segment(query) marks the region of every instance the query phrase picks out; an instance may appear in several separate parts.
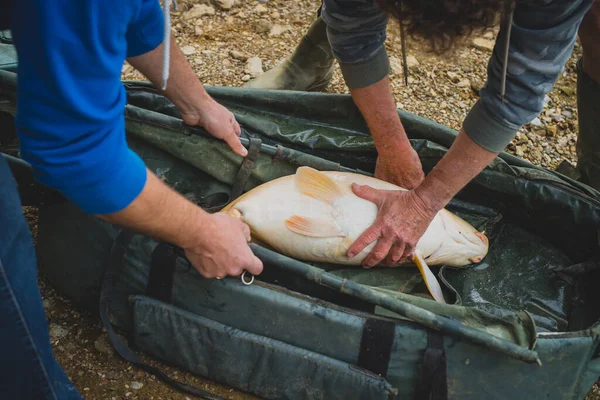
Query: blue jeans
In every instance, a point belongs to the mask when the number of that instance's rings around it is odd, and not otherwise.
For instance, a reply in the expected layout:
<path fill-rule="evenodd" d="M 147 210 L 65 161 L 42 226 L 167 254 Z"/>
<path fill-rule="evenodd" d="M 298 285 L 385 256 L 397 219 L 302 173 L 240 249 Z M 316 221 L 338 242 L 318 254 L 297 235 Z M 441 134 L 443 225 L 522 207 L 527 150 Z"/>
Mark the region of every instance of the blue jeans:
<path fill-rule="evenodd" d="M 0 154 L 0 399 L 82 399 L 53 356 L 49 336 L 47 323 L 37 281 L 37 264 L 32 237 L 21 208 L 21 203 L 15 180 L 3 156 Z"/>

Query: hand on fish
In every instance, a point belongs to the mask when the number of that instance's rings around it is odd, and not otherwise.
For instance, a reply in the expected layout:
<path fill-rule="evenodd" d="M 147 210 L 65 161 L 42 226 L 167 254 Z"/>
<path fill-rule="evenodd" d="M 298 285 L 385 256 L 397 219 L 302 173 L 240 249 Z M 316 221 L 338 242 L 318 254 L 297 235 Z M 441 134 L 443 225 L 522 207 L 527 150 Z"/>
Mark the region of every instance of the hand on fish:
<path fill-rule="evenodd" d="M 415 150 L 410 146 L 406 151 L 400 152 L 396 150 L 380 152 L 376 163 L 375 174 L 375 178 L 385 181 L 410 190 L 416 188 L 424 179 L 424 174 L 420 160 Z"/>
<path fill-rule="evenodd" d="M 241 143 L 239 137 L 241 134 L 241 129 L 234 115 L 226 108 L 218 103 L 213 99 L 209 97 L 206 101 L 202 102 L 193 112 L 182 113 L 182 118 L 185 123 L 189 125 L 200 125 L 213 136 L 226 142 L 233 152 L 243 157 L 247 156 L 247 150 Z"/>
<path fill-rule="evenodd" d="M 196 243 L 188 248 L 184 248 L 186 257 L 204 278 L 222 278 L 226 276 L 240 276 L 245 270 L 254 275 L 259 275 L 263 269 L 263 264 L 253 253 L 248 244 L 250 240 L 250 230 L 248 226 L 238 219 L 222 214 L 214 214 L 209 217 L 209 222 L 206 227 L 206 232 L 210 233 L 198 238 Z"/>
<path fill-rule="evenodd" d="M 363 262 L 363 266 L 370 268 L 384 260 L 389 264 L 394 264 L 403 259 L 412 255 L 419 240 L 423 235 L 434 218 L 438 210 L 429 209 L 421 198 L 413 191 L 380 190 L 364 185 L 352 184 L 352 190 L 356 195 L 377 205 L 379 214 L 373 223 L 348 249 L 348 257 L 353 257 L 370 244 L 378 240 L 377 244 Z"/>

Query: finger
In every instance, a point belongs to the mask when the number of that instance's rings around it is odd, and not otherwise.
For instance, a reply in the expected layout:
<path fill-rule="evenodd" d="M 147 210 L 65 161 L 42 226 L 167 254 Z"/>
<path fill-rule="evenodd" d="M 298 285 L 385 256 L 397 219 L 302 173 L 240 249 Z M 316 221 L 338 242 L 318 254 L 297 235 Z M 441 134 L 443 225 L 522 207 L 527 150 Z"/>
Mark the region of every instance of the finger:
<path fill-rule="evenodd" d="M 232 122 L 232 123 L 234 130 L 235 134 L 239 137 L 241 134 L 241 128 L 239 124 L 235 118 L 234 116 Z"/>
<path fill-rule="evenodd" d="M 247 149 L 242 145 L 240 140 L 239 137 L 234 134 L 229 134 L 224 137 L 225 141 L 235 153 L 243 157 L 247 156 Z"/>
<path fill-rule="evenodd" d="M 246 268 L 246 270 L 250 273 L 254 275 L 258 275 L 262 273 L 263 269 L 263 265 L 262 261 L 251 252 L 250 260 Z"/>
<path fill-rule="evenodd" d="M 405 250 L 406 245 L 402 242 L 398 243 L 397 241 L 396 244 L 394 244 L 390 250 L 386 259 L 386 263 L 387 263 L 392 265 L 398 263 L 403 257 Z"/>
<path fill-rule="evenodd" d="M 379 203 L 381 195 L 378 190 L 366 185 L 359 185 L 353 182 L 352 187 L 353 191 L 357 196 L 370 201 L 377 204 Z"/>
<path fill-rule="evenodd" d="M 389 251 L 393 244 L 392 240 L 382 237 L 374 248 L 371 252 L 365 259 L 363 262 L 363 266 L 368 267 L 372 267 L 378 264 L 388 255 Z"/>
<path fill-rule="evenodd" d="M 402 259 L 408 258 L 412 258 L 412 257 L 414 253 L 414 246 L 412 246 L 408 244 L 407 243 L 404 249 L 403 254 L 401 258 Z"/>
<path fill-rule="evenodd" d="M 347 252 L 347 257 L 351 258 L 363 251 L 365 248 L 380 237 L 381 228 L 378 224 L 374 224 L 363 233 L 349 248 Z"/>
<path fill-rule="evenodd" d="M 243 225 L 242 227 L 243 233 L 247 241 L 249 242 L 251 238 L 251 231 L 248 225 L 244 223 L 242 223 Z"/>

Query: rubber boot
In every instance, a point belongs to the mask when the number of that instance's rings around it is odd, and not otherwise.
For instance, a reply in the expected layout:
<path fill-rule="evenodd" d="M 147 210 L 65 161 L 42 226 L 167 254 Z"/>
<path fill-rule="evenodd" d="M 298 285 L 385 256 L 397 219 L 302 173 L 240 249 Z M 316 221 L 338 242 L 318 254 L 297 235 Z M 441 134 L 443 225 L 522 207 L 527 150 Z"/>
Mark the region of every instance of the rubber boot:
<path fill-rule="evenodd" d="M 583 61 L 581 58 L 577 64 L 577 98 L 579 131 L 576 149 L 578 158 L 578 168 L 581 175 L 580 181 L 592 187 L 597 190 L 600 190 L 600 82 L 595 81 L 583 71 Z"/>
<path fill-rule="evenodd" d="M 334 59 L 326 32 L 326 25 L 320 17 L 318 17 L 291 55 L 284 61 L 275 67 L 245 84 L 244 87 L 251 88 L 308 91 L 319 91 L 325 89 L 330 82 L 334 72 Z"/>

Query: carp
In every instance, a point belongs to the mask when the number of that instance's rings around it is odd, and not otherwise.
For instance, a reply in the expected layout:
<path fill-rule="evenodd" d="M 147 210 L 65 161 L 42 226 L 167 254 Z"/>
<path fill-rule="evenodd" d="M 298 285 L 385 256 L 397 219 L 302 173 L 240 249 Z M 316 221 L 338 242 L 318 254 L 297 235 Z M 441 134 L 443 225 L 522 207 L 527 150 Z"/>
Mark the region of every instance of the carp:
<path fill-rule="evenodd" d="M 351 259 L 346 254 L 348 249 L 366 229 L 372 225 L 379 213 L 375 203 L 359 197 L 351 190 L 351 184 L 368 185 L 375 189 L 388 190 L 407 190 L 391 183 L 356 173 L 332 171 L 320 171 L 304 166 L 298 168 L 295 174 L 281 177 L 257 186 L 234 200 L 220 211 L 241 220 L 250 227 L 252 240 L 261 242 L 284 255 L 308 262 L 320 262 L 347 265 L 360 265 L 378 241 L 372 243 Z M 410 259 L 405 259 L 393 265 L 378 264 L 378 266 L 394 267 L 416 265 L 420 272 L 429 291 L 437 302 L 445 303 L 440 285 L 428 266 L 444 264 L 459 267 L 481 262 L 487 254 L 489 242 L 484 232 L 480 232 L 467 222 L 444 208 L 438 212 L 417 244 Z"/>

